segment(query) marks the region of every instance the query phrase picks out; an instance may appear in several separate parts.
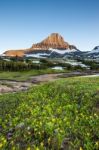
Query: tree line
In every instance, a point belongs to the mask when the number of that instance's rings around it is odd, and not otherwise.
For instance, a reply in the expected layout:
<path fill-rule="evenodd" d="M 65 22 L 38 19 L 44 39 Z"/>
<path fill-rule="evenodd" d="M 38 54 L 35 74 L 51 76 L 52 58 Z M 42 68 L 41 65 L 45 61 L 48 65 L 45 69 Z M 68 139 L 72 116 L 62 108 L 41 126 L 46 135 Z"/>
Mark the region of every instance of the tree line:
<path fill-rule="evenodd" d="M 28 63 L 19 61 L 18 62 L 10 61 L 2 61 L 4 60 L 0 61 L 0 71 L 24 71 L 34 69 L 44 69 L 44 66 L 40 66 L 39 64 Z"/>

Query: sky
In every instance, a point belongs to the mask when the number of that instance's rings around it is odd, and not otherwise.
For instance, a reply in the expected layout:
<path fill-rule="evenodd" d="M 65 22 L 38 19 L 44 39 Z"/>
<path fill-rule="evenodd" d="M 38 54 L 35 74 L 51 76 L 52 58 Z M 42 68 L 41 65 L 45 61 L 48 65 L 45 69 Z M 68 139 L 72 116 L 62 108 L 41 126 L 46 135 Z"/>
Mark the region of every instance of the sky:
<path fill-rule="evenodd" d="M 20 49 L 27 48 L 31 47 L 33 43 L 36 43 L 41 41 L 46 38 L 46 37 L 52 33 L 58 33 L 64 37 L 65 41 L 76 46 L 79 49 L 85 51 L 89 50 L 88 51 L 93 49 L 94 47 L 99 45 L 99 0 L 0 0 L 0 53 L 1 53 L 9 49 Z"/>

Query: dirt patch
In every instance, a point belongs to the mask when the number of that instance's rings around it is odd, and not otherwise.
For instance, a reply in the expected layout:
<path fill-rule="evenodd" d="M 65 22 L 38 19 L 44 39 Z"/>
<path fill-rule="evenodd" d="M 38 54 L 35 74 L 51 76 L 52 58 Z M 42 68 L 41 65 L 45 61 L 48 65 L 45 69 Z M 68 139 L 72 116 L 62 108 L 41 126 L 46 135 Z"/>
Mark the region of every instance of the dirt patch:
<path fill-rule="evenodd" d="M 2 85 L 0 85 L 0 93 L 12 92 L 13 91 L 12 88 Z"/>
<path fill-rule="evenodd" d="M 30 79 L 32 83 L 38 83 L 51 81 L 56 80 L 56 79 L 61 77 L 62 74 L 44 74 L 46 75 L 42 75 L 31 77 L 31 79 Z"/>
<path fill-rule="evenodd" d="M 6 80 L 1 80 L 0 83 L 0 94 L 5 93 L 13 92 L 24 91 L 28 89 L 29 87 L 37 85 L 43 82 L 46 82 L 56 80 L 58 78 L 59 78 L 60 75 L 63 75 L 61 74 L 44 74 L 46 75 L 42 75 L 30 77 L 31 78 L 27 81 L 23 82 L 16 81 Z"/>
<path fill-rule="evenodd" d="M 13 92 L 24 91 L 28 89 L 31 85 L 31 83 L 25 82 L 9 81 L 5 80 L 6 81 L 1 81 L 0 84 L 0 94 L 5 93 Z"/>
<path fill-rule="evenodd" d="M 41 83 L 43 83 L 56 80 L 56 79 L 63 78 L 71 77 L 80 76 L 86 76 L 90 77 L 94 75 L 95 76 L 99 76 L 99 73 L 95 73 L 89 72 L 90 73 L 86 72 L 70 72 L 72 73 L 68 73 L 52 74 L 47 74 L 35 76 L 29 77 L 31 78 L 27 81 L 23 82 L 18 81 L 4 80 L 0 80 L 0 94 L 5 93 L 11 92 L 26 91 L 28 88 L 29 90 L 29 87 L 37 85 Z"/>

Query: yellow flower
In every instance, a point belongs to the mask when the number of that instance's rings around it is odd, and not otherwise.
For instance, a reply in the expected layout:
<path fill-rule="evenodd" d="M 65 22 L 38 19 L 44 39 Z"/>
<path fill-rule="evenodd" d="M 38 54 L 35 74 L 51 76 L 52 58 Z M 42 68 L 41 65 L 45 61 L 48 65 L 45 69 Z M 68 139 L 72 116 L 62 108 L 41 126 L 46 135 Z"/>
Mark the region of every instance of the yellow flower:
<path fill-rule="evenodd" d="M 42 122 L 40 120 L 39 124 L 42 125 Z"/>
<path fill-rule="evenodd" d="M 43 148 L 44 143 L 42 142 L 40 144 Z"/>
<path fill-rule="evenodd" d="M 90 133 L 87 133 L 87 136 L 90 136 Z"/>
<path fill-rule="evenodd" d="M 49 137 L 48 139 L 48 143 L 50 143 L 51 139 Z"/>
<path fill-rule="evenodd" d="M 52 118 L 52 122 L 55 122 L 55 118 Z"/>
<path fill-rule="evenodd" d="M 3 143 L 6 143 L 6 139 L 5 140 L 4 138 Z"/>
<path fill-rule="evenodd" d="M 81 148 L 80 146 L 80 150 L 83 150 L 82 146 Z"/>
<path fill-rule="evenodd" d="M 13 145 L 12 150 L 15 150 L 15 146 L 14 147 Z"/>
<path fill-rule="evenodd" d="M 98 114 L 94 113 L 94 116 L 97 117 L 97 115 Z"/>
<path fill-rule="evenodd" d="M 3 144 L 1 142 L 0 144 L 0 148 L 2 148 Z"/>
<path fill-rule="evenodd" d="M 14 143 L 14 141 L 11 141 L 12 146 Z"/>
<path fill-rule="evenodd" d="M 27 150 L 31 150 L 30 146 L 29 148 L 28 146 Z"/>
<path fill-rule="evenodd" d="M 40 150 L 37 146 L 36 149 L 36 150 Z"/>
<path fill-rule="evenodd" d="M 97 141 L 96 144 L 96 146 L 99 146 L 99 141 Z"/>

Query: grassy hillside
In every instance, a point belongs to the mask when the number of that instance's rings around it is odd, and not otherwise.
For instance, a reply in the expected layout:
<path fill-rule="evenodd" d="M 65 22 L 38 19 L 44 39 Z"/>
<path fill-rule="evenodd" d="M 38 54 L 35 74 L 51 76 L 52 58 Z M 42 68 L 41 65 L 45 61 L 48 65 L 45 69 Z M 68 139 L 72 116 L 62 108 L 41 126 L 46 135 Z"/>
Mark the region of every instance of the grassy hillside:
<path fill-rule="evenodd" d="M 67 150 L 99 150 L 99 77 L 93 78 L 89 78 L 79 77 L 77 78 L 72 78 L 57 80 L 57 81 L 44 84 L 32 88 L 28 91 L 24 93 L 9 94 L 1 95 L 0 98 L 0 150 L 52 150 L 50 149 L 56 150 L 60 149 Z"/>

